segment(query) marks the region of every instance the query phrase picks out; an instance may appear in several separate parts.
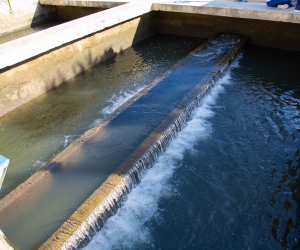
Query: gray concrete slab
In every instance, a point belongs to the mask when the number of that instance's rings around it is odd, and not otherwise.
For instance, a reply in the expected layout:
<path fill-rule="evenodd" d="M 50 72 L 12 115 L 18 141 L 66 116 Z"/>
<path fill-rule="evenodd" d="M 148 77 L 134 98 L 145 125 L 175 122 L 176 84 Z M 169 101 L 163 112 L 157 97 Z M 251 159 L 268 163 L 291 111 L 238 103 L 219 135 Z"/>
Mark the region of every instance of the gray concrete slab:
<path fill-rule="evenodd" d="M 102 0 L 104 1 L 94 0 L 39 0 L 40 4 L 45 5 L 65 6 L 69 6 L 86 7 L 94 7 L 107 8 L 111 8 L 124 4 L 131 2 L 129 1 L 121 1 L 117 0 L 109 1 Z"/>
<path fill-rule="evenodd" d="M 185 13 L 206 14 L 211 15 L 231 17 L 254 19 L 296 23 L 300 23 L 300 14 L 294 12 L 294 6 L 287 9 L 269 8 L 264 0 L 248 0 L 248 2 L 243 2 L 231 0 L 155 0 L 128 0 L 120 2 L 119 0 L 109 0 L 111 1 L 103 0 L 40 0 L 40 4 L 51 5 L 78 6 L 100 7 L 107 6 L 114 6 L 125 2 L 132 3 L 146 3 L 153 2 L 153 10 L 162 11 L 171 11 Z"/>
<path fill-rule="evenodd" d="M 300 14 L 297 14 L 292 7 L 287 9 L 269 8 L 266 3 L 254 2 L 234 2 L 226 0 L 198 0 L 194 1 L 175 1 L 171 3 L 167 1 L 153 4 L 153 11 L 165 11 L 185 13 L 200 14 L 229 17 L 251 19 L 273 21 L 279 22 L 296 23 L 300 23 Z"/>
<path fill-rule="evenodd" d="M 19 63 L 56 48 L 67 43 L 112 26 L 152 11 L 162 11 L 186 13 L 200 14 L 229 17 L 263 20 L 291 23 L 300 23 L 300 14 L 294 12 L 294 8 L 282 9 L 268 7 L 265 3 L 251 2 L 235 2 L 227 0 L 196 0 L 192 1 L 186 0 L 157 0 L 153 1 L 145 0 L 127 0 L 127 4 L 118 0 L 105 1 L 97 0 L 39 0 L 43 4 L 51 5 L 92 6 L 98 7 L 109 6 L 114 7 L 108 10 L 101 12 L 60 25 L 60 26 L 51 28 L 44 31 L 21 38 L 5 44 L 0 45 L 0 70 Z"/>

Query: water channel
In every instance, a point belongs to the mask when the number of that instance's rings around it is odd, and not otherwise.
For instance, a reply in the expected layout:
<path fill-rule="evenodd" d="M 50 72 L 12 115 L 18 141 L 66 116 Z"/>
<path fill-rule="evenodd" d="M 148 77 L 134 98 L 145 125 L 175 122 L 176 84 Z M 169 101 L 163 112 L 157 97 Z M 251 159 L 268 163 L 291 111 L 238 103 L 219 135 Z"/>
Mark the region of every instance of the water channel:
<path fill-rule="evenodd" d="M 200 249 L 282 249 L 299 247 L 299 199 L 299 151 L 300 143 L 299 88 L 296 76 L 300 53 L 250 46 L 236 64 L 203 101 L 191 120 L 136 188 L 129 194 L 128 199 L 118 213 L 110 219 L 85 249 Z M 54 156 L 126 100 L 168 69 L 202 41 L 195 39 L 159 35 L 141 43 L 75 78 L 4 117 L 0 121 L 0 140 L 6 142 L 8 146 L 0 148 L 0 152 L 10 158 L 12 171 L 7 173 L 9 181 L 4 182 L 5 194 L 41 167 Z M 19 249 L 36 249 L 46 237 L 27 240 L 26 230 L 31 231 L 36 225 L 17 226 L 28 215 L 20 215 L 9 222 L 16 225 L 10 228 L 0 219 L 0 227 Z M 82 183 L 77 184 L 76 192 L 68 193 L 60 189 L 52 209 L 59 216 L 49 222 L 33 203 L 30 220 L 43 222 L 48 234 L 67 218 L 55 211 L 56 206 L 69 196 L 80 196 L 83 188 Z M 169 111 L 170 107 L 153 106 L 150 111 L 159 114 L 164 108 Z M 82 179 L 89 180 L 94 173 L 79 173 Z M 72 203 L 63 213 L 68 214 L 76 208 Z M 67 182 L 67 168 L 61 177 Z M 214 57 L 217 53 L 212 51 L 209 57 Z M 140 106 L 137 110 L 148 108 Z M 153 47 L 157 53 L 153 54 Z"/>
<path fill-rule="evenodd" d="M 73 141 L 108 115 L 115 109 L 166 71 L 203 41 L 198 39 L 159 35 L 149 39 L 130 48 L 115 57 L 104 62 L 68 81 L 59 87 L 52 90 L 0 119 L 0 143 L 0 152 L 11 160 L 8 172 L 0 194 L 1 198 L 39 169 Z"/>
<path fill-rule="evenodd" d="M 99 122 L 129 98 L 166 71 L 200 44 L 204 40 L 170 36 L 158 35 L 143 42 L 100 64 L 22 107 L 3 117 L 0 122 L 1 134 L 1 152 L 12 160 L 3 188 L 7 192 L 16 186 L 41 167 L 54 156 L 89 129 Z M 151 130 L 164 115 L 160 112 L 153 113 L 158 116 L 153 120 L 151 125 L 147 123 L 148 128 L 137 137 L 134 145 L 128 145 L 120 142 L 122 134 L 121 123 L 118 132 L 113 129 L 110 133 L 115 138 L 109 141 L 116 146 L 89 149 L 90 160 L 89 171 L 80 168 L 74 172 L 74 167 L 64 166 L 62 170 L 55 173 L 56 177 L 48 182 L 31 197 L 23 197 L 18 206 L 6 216 L 0 216 L 0 226 L 10 240 L 17 249 L 35 249 L 55 231 L 110 173 L 117 164 L 141 142 L 143 136 L 147 136 L 147 129 Z M 95 161 L 92 155 L 102 158 L 103 169 L 99 168 L 99 159 Z M 128 117 L 123 115 L 118 122 L 125 121 L 124 128 L 126 128 L 126 120 L 129 121 Z M 73 162 L 79 166 L 81 161 L 86 160 L 85 156 Z M 113 160 L 113 164 L 107 164 L 108 159 Z M 141 112 L 146 118 L 147 112 Z M 131 130 L 132 135 L 137 131 Z M 137 110 L 143 108 L 136 106 Z M 122 133 L 127 136 L 131 134 Z M 120 153 L 115 153 L 116 149 Z"/>
<path fill-rule="evenodd" d="M 109 219 L 103 227 L 84 250 L 104 249 L 257 249 L 300 249 L 300 243 L 300 117 L 300 92 L 298 74 L 300 53 L 255 46 L 250 46 L 233 66 L 225 77 L 214 87 L 195 112 L 192 119 L 144 177 L 141 182 L 128 196 L 127 200 L 114 216 Z"/>

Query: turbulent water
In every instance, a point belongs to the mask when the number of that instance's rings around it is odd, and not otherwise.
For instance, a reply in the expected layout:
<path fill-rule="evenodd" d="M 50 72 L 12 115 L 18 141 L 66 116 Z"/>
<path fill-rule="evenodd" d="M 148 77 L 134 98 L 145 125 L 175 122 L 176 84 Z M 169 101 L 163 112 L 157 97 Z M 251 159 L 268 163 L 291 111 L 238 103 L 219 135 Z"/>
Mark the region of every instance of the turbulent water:
<path fill-rule="evenodd" d="M 129 195 L 127 200 L 114 216 L 109 219 L 103 228 L 84 249 L 94 249 L 300 249 L 300 197 L 299 193 L 300 181 L 299 175 L 300 161 L 300 92 L 297 67 L 300 53 L 252 46 L 248 48 L 240 59 L 202 102 L 189 123 L 171 144 L 152 169 L 150 169 L 140 183 Z"/>

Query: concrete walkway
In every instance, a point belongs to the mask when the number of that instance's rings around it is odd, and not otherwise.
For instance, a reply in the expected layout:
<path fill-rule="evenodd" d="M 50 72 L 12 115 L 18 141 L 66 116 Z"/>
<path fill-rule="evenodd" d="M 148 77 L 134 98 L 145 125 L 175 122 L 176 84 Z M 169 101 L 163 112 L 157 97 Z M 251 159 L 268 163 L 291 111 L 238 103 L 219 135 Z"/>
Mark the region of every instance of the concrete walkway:
<path fill-rule="evenodd" d="M 170 11 L 184 13 L 206 14 L 210 15 L 232 17 L 262 20 L 278 21 L 283 22 L 300 23 L 300 15 L 294 12 L 294 7 L 289 8 L 284 10 L 276 8 L 271 8 L 267 6 L 264 0 L 248 0 L 248 2 L 234 2 L 234 0 L 174 0 L 156 0 L 152 1 L 148 0 L 131 0 L 123 1 L 113 0 L 109 1 L 97 0 L 40 0 L 40 4 L 51 5 L 93 7 L 108 7 L 110 8 L 127 3 L 153 3 L 152 10 L 157 11 Z"/>
<path fill-rule="evenodd" d="M 0 70 L 24 61 L 68 43 L 109 27 L 110 27 L 139 16 L 151 11 L 152 3 L 127 3 L 129 4 L 118 6 L 118 7 L 84 17 L 84 23 L 81 18 L 77 19 L 64 24 L 47 29 L 0 45 Z"/>
<path fill-rule="evenodd" d="M 289 8 L 285 10 L 267 7 L 266 3 L 256 2 L 235 2 L 227 0 L 202 0 L 188 1 L 182 0 L 174 1 L 164 0 L 151 3 L 149 0 L 140 0 L 138 1 L 132 0 L 127 3 L 114 0 L 110 1 L 92 0 L 40 0 L 40 4 L 53 5 L 103 7 L 107 8 L 114 7 L 105 11 L 94 14 L 84 18 L 84 23 L 81 18 L 22 38 L 0 45 L 0 53 L 1 57 L 0 64 L 0 70 L 19 63 L 56 48 L 67 43 L 112 26 L 152 11 L 167 11 L 172 12 L 202 14 L 226 17 L 230 17 L 263 20 L 291 23 L 300 23 L 300 14 L 295 13 L 293 8 Z M 251 0 L 254 1 L 262 1 L 260 0 Z"/>

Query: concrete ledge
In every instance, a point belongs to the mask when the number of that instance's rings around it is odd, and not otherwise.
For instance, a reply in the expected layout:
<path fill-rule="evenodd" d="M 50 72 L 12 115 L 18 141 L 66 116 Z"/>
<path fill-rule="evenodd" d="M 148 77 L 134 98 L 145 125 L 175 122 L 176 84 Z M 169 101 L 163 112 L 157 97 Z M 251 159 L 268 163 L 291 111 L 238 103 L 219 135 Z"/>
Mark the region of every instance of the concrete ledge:
<path fill-rule="evenodd" d="M 293 12 L 293 8 L 282 10 L 267 7 L 266 4 L 260 3 L 231 2 L 229 1 L 216 0 L 214 1 L 205 1 L 193 2 L 185 1 L 181 2 L 176 1 L 172 3 L 153 3 L 153 9 L 151 2 L 142 1 L 129 3 L 98 13 L 85 17 L 84 21 L 80 19 L 75 20 L 65 24 L 18 39 L 9 43 L 0 45 L 0 70 L 31 58 L 67 43 L 112 26 L 131 19 L 149 12 L 152 10 L 157 11 L 176 12 L 181 13 L 200 14 L 216 16 L 231 17 L 247 19 L 266 20 L 270 21 L 296 23 L 300 23 L 300 15 Z M 99 5 L 109 3 L 100 1 L 84 1 L 48 0 L 41 0 L 41 3 L 48 4 L 78 6 L 85 6 L 102 7 Z M 112 4 L 122 4 L 125 2 L 108 2 Z"/>
<path fill-rule="evenodd" d="M 234 2 L 234 0 L 206 0 L 186 1 L 182 0 L 174 1 L 170 0 L 162 1 L 156 0 L 152 1 L 142 0 L 138 1 L 136 0 L 128 0 L 125 2 L 136 3 L 153 3 L 153 11 L 159 11 L 178 12 L 183 13 L 200 14 L 229 17 L 274 21 L 281 22 L 300 23 L 300 15 L 294 12 L 294 8 L 292 7 L 284 10 L 276 8 L 271 8 L 267 6 L 264 0 L 250 0 L 247 2 Z M 40 4 L 51 5 L 76 6 L 97 7 L 111 6 L 112 7 L 126 3 L 115 0 L 108 1 L 94 0 L 40 0 Z"/>
<path fill-rule="evenodd" d="M 259 20 L 281 22 L 291 23 L 295 23 L 300 24 L 300 15 L 294 12 L 294 8 L 290 8 L 283 10 L 276 8 L 272 8 L 268 7 L 265 3 L 243 2 L 234 2 L 228 1 L 217 0 L 213 1 L 202 1 L 194 2 L 186 4 L 184 1 L 181 4 L 180 1 L 176 3 L 153 3 L 153 10 L 155 11 L 176 12 L 180 13 L 199 14 L 217 16 Z"/>
<path fill-rule="evenodd" d="M 88 16 L 83 19 L 81 18 L 28 36 L 20 38 L 5 44 L 0 45 L 0 70 L 17 64 L 41 54 L 78 39 L 121 23 L 142 15 L 151 11 L 151 3 L 146 4 L 134 3 L 130 3 L 121 6 Z"/>
<path fill-rule="evenodd" d="M 87 7 L 94 7 L 107 8 L 111 8 L 128 3 L 130 1 L 109 1 L 89 0 L 39 0 L 40 4 L 45 5 L 65 6 Z"/>

